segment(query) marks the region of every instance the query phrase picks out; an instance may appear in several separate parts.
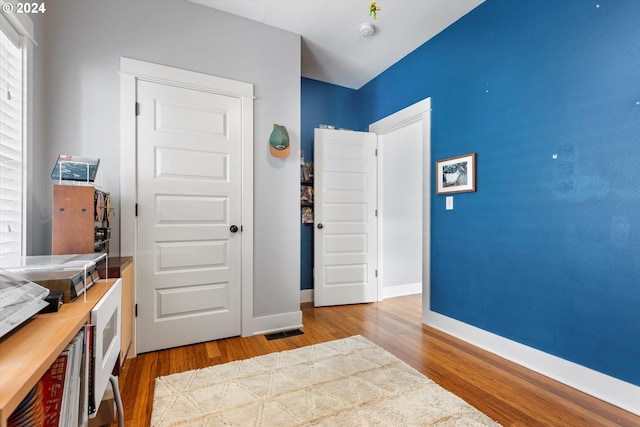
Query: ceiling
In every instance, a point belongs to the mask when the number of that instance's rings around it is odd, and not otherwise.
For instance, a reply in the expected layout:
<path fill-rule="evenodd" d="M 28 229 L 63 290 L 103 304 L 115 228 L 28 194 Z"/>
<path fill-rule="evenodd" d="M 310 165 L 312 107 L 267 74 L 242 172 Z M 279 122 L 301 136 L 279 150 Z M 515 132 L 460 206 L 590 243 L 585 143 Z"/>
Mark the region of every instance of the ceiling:
<path fill-rule="evenodd" d="M 377 20 L 369 14 L 370 0 L 190 0 L 196 3 L 267 24 L 302 36 L 301 73 L 305 77 L 354 89 L 358 89 L 389 67 L 483 2 L 485 0 L 377 0 Z M 362 38 L 359 28 L 362 23 L 373 24 L 375 31 L 374 35 Z"/>

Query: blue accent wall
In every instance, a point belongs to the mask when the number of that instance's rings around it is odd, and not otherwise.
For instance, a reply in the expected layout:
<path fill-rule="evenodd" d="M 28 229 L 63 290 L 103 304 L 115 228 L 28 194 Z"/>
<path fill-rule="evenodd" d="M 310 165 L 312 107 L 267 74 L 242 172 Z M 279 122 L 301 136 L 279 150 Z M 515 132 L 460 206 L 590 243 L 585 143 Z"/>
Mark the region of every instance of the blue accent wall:
<path fill-rule="evenodd" d="M 336 127 L 354 130 L 357 124 L 357 111 L 355 101 L 355 90 L 302 77 L 301 86 L 301 148 L 304 152 L 305 162 L 313 161 L 313 147 L 314 129 L 322 125 L 332 125 Z M 313 289 L 313 225 L 301 224 L 301 290 Z"/>
<path fill-rule="evenodd" d="M 477 152 L 477 192 L 454 195 L 455 210 L 445 211 L 445 198 L 431 193 L 431 310 L 612 376 L 640 386 L 640 32 L 640 0 L 488 0 L 357 91 L 352 110 L 342 110 L 334 122 L 346 128 L 356 119 L 356 130 L 366 130 L 369 124 L 427 97 L 432 97 L 432 160 Z M 302 119 L 303 145 L 313 138 L 312 129 L 330 113 L 333 100 L 345 101 L 345 92 L 302 80 Z"/>
<path fill-rule="evenodd" d="M 431 310 L 640 386 L 640 82 L 640 0 L 525 0 L 488 0 L 357 91 L 360 128 L 427 97 L 432 97 L 432 160 L 477 152 L 477 192 L 454 195 L 455 211 L 445 211 L 445 196 L 431 195 Z"/>

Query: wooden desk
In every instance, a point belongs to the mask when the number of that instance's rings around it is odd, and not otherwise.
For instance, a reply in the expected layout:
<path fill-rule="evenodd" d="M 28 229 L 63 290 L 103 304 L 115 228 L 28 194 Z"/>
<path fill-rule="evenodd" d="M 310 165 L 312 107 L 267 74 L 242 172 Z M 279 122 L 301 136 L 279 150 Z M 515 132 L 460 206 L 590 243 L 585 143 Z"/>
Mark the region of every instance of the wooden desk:
<path fill-rule="evenodd" d="M 57 313 L 40 314 L 0 340 L 0 427 L 6 427 L 8 418 L 22 400 L 37 383 L 46 371 L 78 332 L 82 326 L 90 322 L 90 314 L 92 309 L 118 279 L 98 280 L 86 293 L 86 303 L 82 295 L 72 302 L 63 305 Z"/>

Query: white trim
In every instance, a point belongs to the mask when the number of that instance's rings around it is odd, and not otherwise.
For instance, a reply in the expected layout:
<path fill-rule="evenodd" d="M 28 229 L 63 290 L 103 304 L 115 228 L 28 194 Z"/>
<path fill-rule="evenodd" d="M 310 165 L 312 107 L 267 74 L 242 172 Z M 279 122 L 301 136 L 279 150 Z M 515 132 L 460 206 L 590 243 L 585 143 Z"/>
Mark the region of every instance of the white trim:
<path fill-rule="evenodd" d="M 118 215 L 120 219 L 119 254 L 123 256 L 133 256 L 137 254 L 136 223 L 135 212 L 137 181 L 136 166 L 136 120 L 135 113 L 136 91 L 136 79 L 134 75 L 120 75 L 120 199 Z M 137 301 L 137 266 L 134 270 L 134 301 Z M 137 356 L 137 340 L 134 339 L 131 344 L 131 353 L 133 357 Z M 136 317 L 133 321 L 133 328 L 137 332 Z M 138 262 L 134 257 L 134 265 Z"/>
<path fill-rule="evenodd" d="M 377 291 L 378 301 L 382 301 L 385 297 L 384 288 L 384 265 L 383 261 L 384 247 L 384 221 L 381 219 L 384 218 L 384 205 L 382 202 L 384 199 L 384 169 L 382 166 L 384 154 L 384 135 L 377 134 L 377 147 L 378 153 L 376 169 L 377 167 L 377 181 L 376 185 L 377 193 L 377 234 L 378 238 L 377 243 L 377 281 L 378 290 Z M 371 129 L 375 126 L 370 124 L 370 131 L 376 132 Z"/>
<path fill-rule="evenodd" d="M 431 98 L 425 98 L 425 99 L 403 109 L 375 122 L 369 126 L 369 131 L 382 135 L 388 133 L 424 118 L 423 114 L 431 112 Z"/>
<path fill-rule="evenodd" d="M 640 387 L 634 385 L 596 371 L 505 338 L 432 311 L 423 306 L 423 323 L 457 337 L 474 345 L 555 380 L 568 385 L 590 395 L 640 416 Z"/>
<path fill-rule="evenodd" d="M 254 114 L 253 85 L 251 85 L 251 96 L 242 98 L 242 225 L 242 290 L 241 304 L 242 310 L 242 317 L 241 332 L 242 336 L 250 336 L 253 332 L 253 296 L 254 287 L 253 282 L 254 272 L 253 268 L 254 262 L 254 210 L 253 206 L 254 194 L 254 138 L 253 134 L 254 120 Z"/>
<path fill-rule="evenodd" d="M 411 295 L 413 295 L 422 293 L 422 282 L 415 282 L 417 283 L 412 283 L 393 286 L 388 285 L 383 288 L 383 299 Z"/>
<path fill-rule="evenodd" d="M 0 29 L 9 39 L 16 47 L 20 47 L 20 39 L 21 35 L 15 28 L 10 21 L 6 18 L 8 15 L 4 13 L 0 13 Z"/>
<path fill-rule="evenodd" d="M 136 92 L 136 76 L 121 74 L 120 79 L 120 200 L 118 213 L 120 220 L 120 234 L 119 238 L 120 244 L 119 252 L 121 256 L 132 256 L 137 253 L 136 228 L 135 210 L 137 182 L 136 166 L 136 118 L 135 114 Z"/>
<path fill-rule="evenodd" d="M 186 88 L 235 97 L 254 99 L 254 91 L 253 84 L 219 77 L 162 65 L 121 57 L 120 74 L 128 74 L 133 75 L 138 79 L 168 85 L 176 85 L 182 88 Z"/>
<path fill-rule="evenodd" d="M 13 13 L 0 13 L 0 26 L 4 31 L 13 31 L 11 37 L 19 36 L 18 35 L 27 37 L 34 45 L 38 45 L 34 39 L 34 25 L 28 14 L 22 13 L 17 13 L 16 9 L 18 1 L 14 0 L 0 0 L 0 6 L 8 3 L 13 6 Z"/>
<path fill-rule="evenodd" d="M 254 234 L 253 197 L 254 96 L 254 84 L 241 82 L 209 75 L 122 57 L 120 57 L 120 177 L 120 256 L 134 256 L 134 264 L 137 252 L 135 207 L 137 186 L 136 177 L 136 122 L 135 109 L 137 80 L 142 80 L 199 90 L 239 98 L 242 103 L 242 221 L 242 261 L 241 332 L 243 336 L 250 336 L 253 332 L 253 238 Z M 134 355 L 136 351 L 134 343 Z"/>
<path fill-rule="evenodd" d="M 258 335 L 279 332 L 303 327 L 302 326 L 302 311 L 296 311 L 294 312 L 284 313 L 280 314 L 253 318 L 253 324 L 255 328 L 253 335 Z"/>
<path fill-rule="evenodd" d="M 423 268 L 422 279 L 423 307 L 430 307 L 424 304 L 425 297 L 429 303 L 430 281 L 430 209 L 431 201 L 430 197 L 431 167 L 431 98 L 427 98 L 369 125 L 369 131 L 378 134 L 378 171 L 377 200 L 381 202 L 383 194 L 382 177 L 383 148 L 384 144 L 382 143 L 384 135 L 418 121 L 423 121 L 423 145 L 423 165 L 422 169 L 423 179 L 423 199 L 422 203 L 423 221 Z M 383 261 L 383 224 L 384 214 L 382 204 L 378 202 L 378 300 L 381 301 L 385 296 Z"/>
<path fill-rule="evenodd" d="M 301 290 L 300 295 L 300 301 L 301 303 L 312 302 L 314 301 L 314 296 L 313 289 L 304 289 L 306 290 Z"/>
<path fill-rule="evenodd" d="M 22 122 L 23 120 L 22 135 L 23 140 L 22 189 L 22 237 L 22 256 L 32 252 L 31 243 L 28 239 L 29 228 L 29 224 L 32 224 L 33 201 L 28 190 L 33 187 L 33 175 L 34 135 L 34 50 L 31 37 L 21 36 L 23 81 L 22 82 L 23 98 Z"/>

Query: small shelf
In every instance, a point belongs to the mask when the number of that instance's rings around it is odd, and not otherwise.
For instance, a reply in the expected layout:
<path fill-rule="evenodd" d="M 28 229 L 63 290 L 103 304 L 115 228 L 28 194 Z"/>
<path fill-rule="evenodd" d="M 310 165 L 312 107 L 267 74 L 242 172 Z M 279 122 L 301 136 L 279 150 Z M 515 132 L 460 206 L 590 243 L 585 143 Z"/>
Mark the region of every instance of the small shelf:
<path fill-rule="evenodd" d="M 301 176 L 300 183 L 300 191 L 301 221 L 303 225 L 313 225 L 313 216 L 314 182 L 312 174 L 303 174 L 310 178 L 304 180 L 305 176 Z"/>
<path fill-rule="evenodd" d="M 313 186 L 312 181 L 306 181 L 302 180 L 300 188 L 300 199 L 301 207 L 313 207 Z"/>

